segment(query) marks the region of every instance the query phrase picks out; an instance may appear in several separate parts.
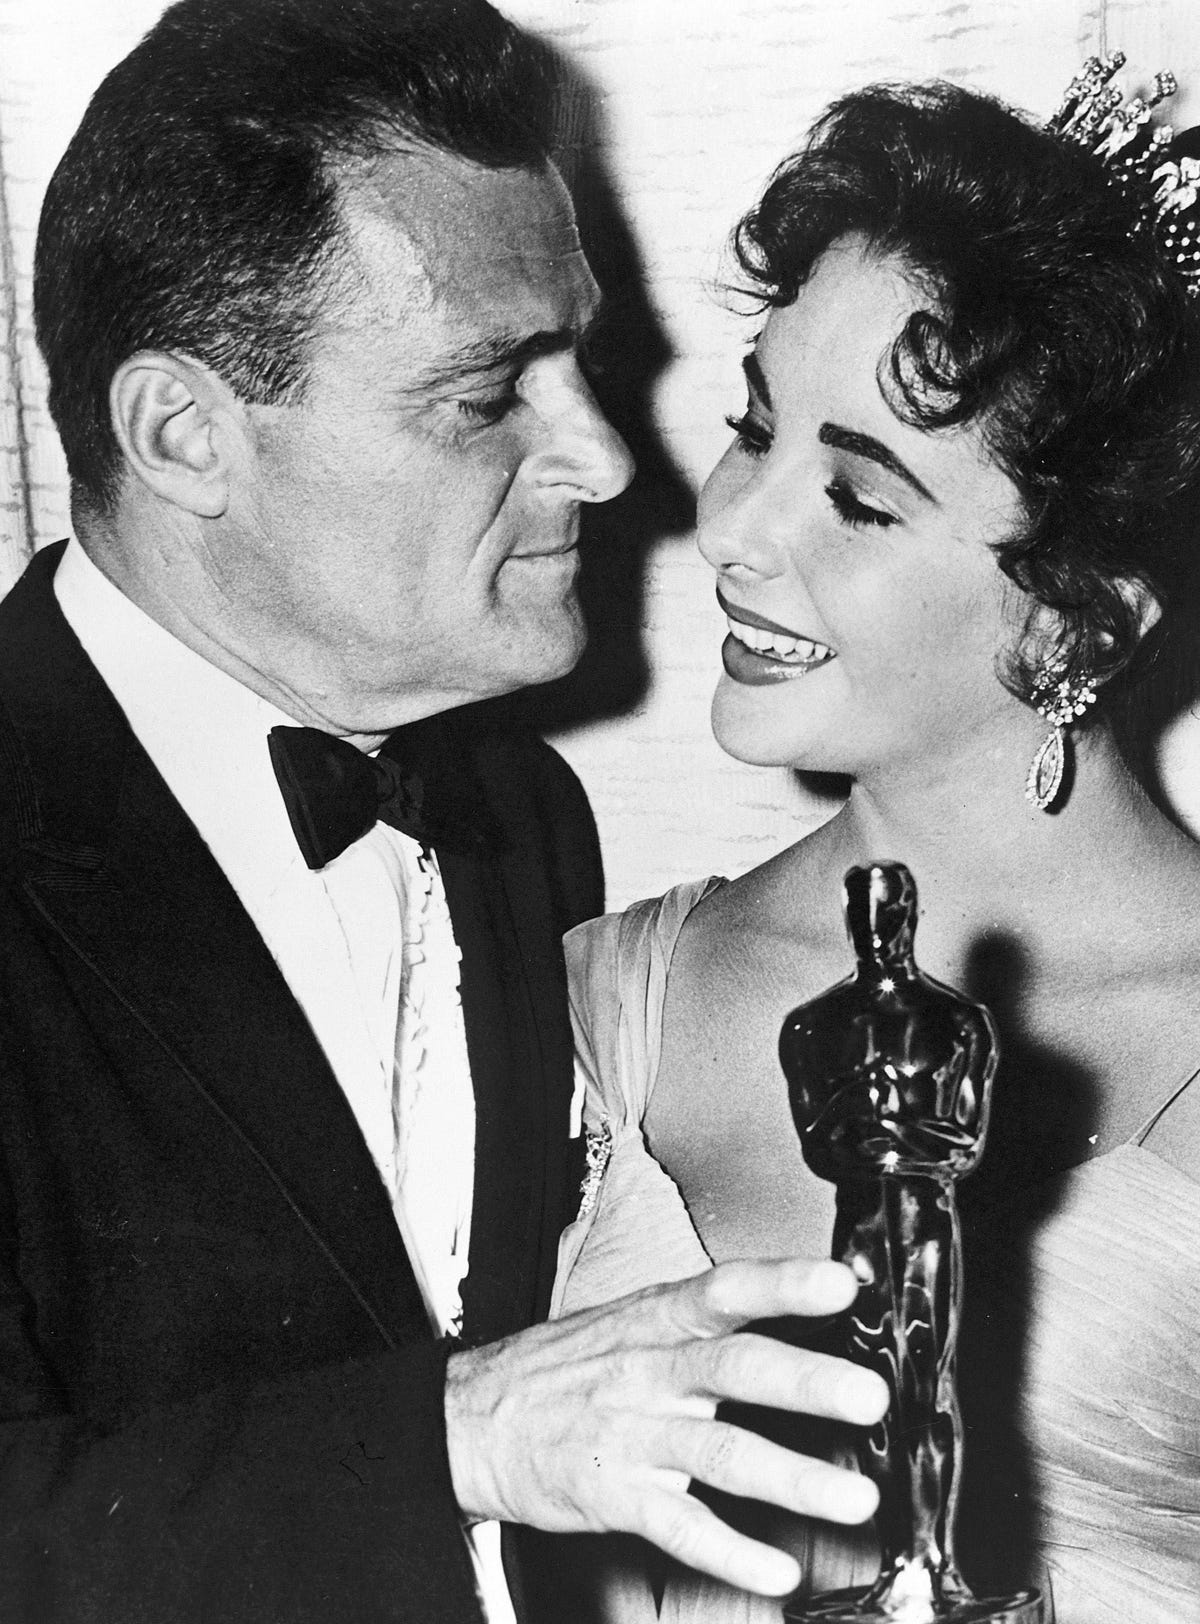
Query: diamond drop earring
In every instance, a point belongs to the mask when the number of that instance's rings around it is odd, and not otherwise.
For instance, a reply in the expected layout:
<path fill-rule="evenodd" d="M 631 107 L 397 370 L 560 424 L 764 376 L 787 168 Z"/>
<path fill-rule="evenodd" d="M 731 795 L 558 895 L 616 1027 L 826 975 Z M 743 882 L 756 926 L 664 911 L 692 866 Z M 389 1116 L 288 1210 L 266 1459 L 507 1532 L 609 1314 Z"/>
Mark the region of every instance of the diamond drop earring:
<path fill-rule="evenodd" d="M 1053 681 L 1047 672 L 1035 690 L 1033 702 L 1038 712 L 1050 725 L 1050 730 L 1037 749 L 1026 777 L 1025 796 L 1036 809 L 1045 811 L 1053 804 L 1060 790 L 1065 770 L 1067 729 L 1072 722 L 1081 716 L 1096 699 L 1096 684 L 1092 678 Z"/>

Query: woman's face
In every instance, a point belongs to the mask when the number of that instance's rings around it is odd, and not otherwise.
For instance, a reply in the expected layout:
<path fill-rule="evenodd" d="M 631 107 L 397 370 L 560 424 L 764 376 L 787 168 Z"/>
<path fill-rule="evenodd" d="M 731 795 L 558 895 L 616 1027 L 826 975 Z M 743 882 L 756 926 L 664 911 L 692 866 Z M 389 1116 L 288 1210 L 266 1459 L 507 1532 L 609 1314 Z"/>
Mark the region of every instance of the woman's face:
<path fill-rule="evenodd" d="M 965 751 L 995 747 L 1005 728 L 1029 740 L 1029 712 L 1000 685 L 996 666 L 1023 626 L 1029 602 L 1001 573 L 990 546 L 1014 532 L 1023 517 L 1017 493 L 1009 478 L 990 462 L 974 427 L 929 433 L 900 421 L 889 406 L 878 380 L 890 378 L 890 348 L 911 312 L 929 304 L 896 261 L 871 254 L 860 238 L 846 237 L 829 247 L 793 305 L 772 311 L 745 367 L 749 401 L 736 438 L 708 480 L 700 504 L 700 549 L 718 573 L 718 596 L 732 623 L 713 709 L 714 731 L 723 748 L 742 760 L 870 776 L 895 764 L 951 763 Z"/>

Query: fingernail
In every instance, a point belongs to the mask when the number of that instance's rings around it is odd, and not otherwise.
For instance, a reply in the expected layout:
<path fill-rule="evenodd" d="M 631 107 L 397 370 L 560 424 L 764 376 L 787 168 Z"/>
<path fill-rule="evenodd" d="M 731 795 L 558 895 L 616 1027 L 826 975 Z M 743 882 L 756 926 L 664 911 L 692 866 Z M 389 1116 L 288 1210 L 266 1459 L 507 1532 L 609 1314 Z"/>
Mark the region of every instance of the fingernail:
<path fill-rule="evenodd" d="M 873 1481 L 862 1475 L 849 1475 L 847 1481 L 843 1504 L 843 1508 L 847 1521 L 853 1523 L 865 1522 L 876 1511 L 879 1500 L 879 1492 Z"/>
<path fill-rule="evenodd" d="M 844 1264 L 831 1260 L 824 1260 L 812 1266 L 808 1279 L 810 1289 L 829 1301 L 830 1306 L 846 1306 L 853 1300 L 857 1290 L 857 1283 L 849 1269 Z"/>
<path fill-rule="evenodd" d="M 758 1589 L 764 1596 L 785 1596 L 796 1590 L 801 1581 L 802 1576 L 799 1566 L 795 1560 L 784 1553 L 775 1551 L 768 1556 L 764 1553 L 760 1566 L 758 1578 Z"/>
<path fill-rule="evenodd" d="M 885 1414 L 890 1400 L 890 1395 L 886 1382 L 875 1372 L 850 1365 L 843 1376 L 842 1398 L 847 1409 L 848 1419 L 871 1425 Z"/>

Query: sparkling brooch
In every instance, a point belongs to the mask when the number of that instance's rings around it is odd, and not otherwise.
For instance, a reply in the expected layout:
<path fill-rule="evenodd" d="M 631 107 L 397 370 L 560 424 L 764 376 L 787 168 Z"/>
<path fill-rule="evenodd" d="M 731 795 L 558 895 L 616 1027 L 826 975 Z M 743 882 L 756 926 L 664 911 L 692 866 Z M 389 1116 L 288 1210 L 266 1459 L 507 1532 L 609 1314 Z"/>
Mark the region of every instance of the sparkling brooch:
<path fill-rule="evenodd" d="M 606 1168 L 611 1157 L 613 1146 L 613 1136 L 609 1121 L 605 1118 L 596 1128 L 587 1128 L 585 1142 L 586 1170 L 580 1189 L 579 1217 L 585 1217 L 595 1205 Z"/>

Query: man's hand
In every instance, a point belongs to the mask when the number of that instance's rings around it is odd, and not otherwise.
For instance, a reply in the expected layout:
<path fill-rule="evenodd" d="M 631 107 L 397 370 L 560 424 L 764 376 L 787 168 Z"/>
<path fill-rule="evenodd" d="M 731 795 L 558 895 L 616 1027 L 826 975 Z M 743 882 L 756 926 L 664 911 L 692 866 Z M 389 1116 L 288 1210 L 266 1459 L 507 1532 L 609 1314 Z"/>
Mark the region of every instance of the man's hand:
<path fill-rule="evenodd" d="M 887 1409 L 887 1387 L 878 1376 L 855 1365 L 741 1330 L 752 1321 L 787 1315 L 823 1316 L 841 1311 L 853 1300 L 857 1286 L 850 1271 L 837 1263 L 733 1262 L 676 1285 L 656 1287 L 450 1358 L 446 1394 L 447 1436 L 454 1489 L 463 1513 L 564 1532 L 616 1530 L 638 1533 L 693 1568 L 763 1595 L 783 1595 L 800 1583 L 793 1558 L 735 1532 L 687 1492 L 690 1480 L 836 1522 L 861 1523 L 876 1509 L 877 1491 L 867 1478 L 800 1455 L 714 1417 L 719 1401 L 733 1400 L 868 1425 Z"/>

